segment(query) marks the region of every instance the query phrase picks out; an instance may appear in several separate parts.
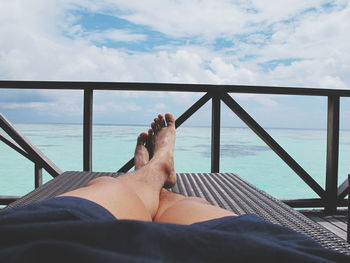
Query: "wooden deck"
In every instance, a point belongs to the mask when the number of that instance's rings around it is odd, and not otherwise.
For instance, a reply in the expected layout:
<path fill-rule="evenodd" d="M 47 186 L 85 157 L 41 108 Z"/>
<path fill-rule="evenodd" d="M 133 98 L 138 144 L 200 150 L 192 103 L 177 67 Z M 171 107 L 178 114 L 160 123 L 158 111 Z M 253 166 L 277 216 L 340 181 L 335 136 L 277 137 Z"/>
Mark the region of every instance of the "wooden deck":
<path fill-rule="evenodd" d="M 322 210 L 299 210 L 299 211 L 310 219 L 326 228 L 341 238 L 345 240 L 347 239 L 347 210 L 341 210 L 335 215 L 325 215 L 324 211 Z"/>

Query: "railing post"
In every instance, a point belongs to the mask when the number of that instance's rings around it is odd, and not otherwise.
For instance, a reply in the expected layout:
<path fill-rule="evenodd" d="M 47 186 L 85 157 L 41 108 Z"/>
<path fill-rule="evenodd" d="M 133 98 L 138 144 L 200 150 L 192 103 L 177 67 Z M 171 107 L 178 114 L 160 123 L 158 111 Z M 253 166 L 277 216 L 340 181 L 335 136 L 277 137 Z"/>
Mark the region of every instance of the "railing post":
<path fill-rule="evenodd" d="M 337 209 L 337 195 L 338 173 L 338 165 L 339 143 L 339 109 L 340 107 L 339 96 L 328 96 L 328 109 L 327 132 L 327 151 L 326 174 L 326 178 L 325 201 L 325 213 L 330 214 L 335 213 Z"/>
<path fill-rule="evenodd" d="M 350 187 L 348 190 L 348 215 L 347 230 L 347 242 L 350 243 Z M 348 181 L 350 184 L 350 174 L 348 174 Z"/>
<path fill-rule="evenodd" d="M 38 188 L 41 184 L 42 186 L 42 167 L 40 166 L 36 163 L 34 164 L 35 174 L 35 180 L 34 185 L 35 183 L 35 188 Z"/>
<path fill-rule="evenodd" d="M 220 96 L 219 94 L 214 94 L 212 98 L 212 115 L 211 136 L 211 173 L 215 173 L 219 172 L 220 156 L 220 117 L 221 119 L 220 110 L 220 105 L 221 101 Z"/>
<path fill-rule="evenodd" d="M 93 89 L 86 88 L 85 90 L 84 88 L 84 114 L 83 135 L 83 167 L 84 171 L 92 171 L 92 130 L 93 108 Z"/>

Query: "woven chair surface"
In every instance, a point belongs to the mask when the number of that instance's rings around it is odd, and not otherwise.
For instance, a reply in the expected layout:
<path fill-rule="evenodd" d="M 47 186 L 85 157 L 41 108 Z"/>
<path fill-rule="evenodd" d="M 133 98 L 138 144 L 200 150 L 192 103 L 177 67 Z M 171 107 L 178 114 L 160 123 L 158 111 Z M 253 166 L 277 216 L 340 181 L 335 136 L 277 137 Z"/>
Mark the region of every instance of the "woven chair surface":
<path fill-rule="evenodd" d="M 312 238 L 325 247 L 331 249 L 350 255 L 350 245 L 345 241 L 326 229 L 272 196 L 261 190 L 232 173 L 177 173 L 178 180 L 177 184 L 170 190 L 187 196 L 194 196 L 203 198 L 213 204 L 231 211 L 239 215 L 251 213 L 257 214 L 264 219 L 273 223 L 289 227 Z M 81 172 L 69 171 L 62 174 L 24 196 L 20 199 L 10 204 L 6 209 L 21 206 L 35 202 L 44 200 L 86 185 L 91 179 L 102 176 L 108 176 L 117 177 L 122 173 L 90 172 Z"/>

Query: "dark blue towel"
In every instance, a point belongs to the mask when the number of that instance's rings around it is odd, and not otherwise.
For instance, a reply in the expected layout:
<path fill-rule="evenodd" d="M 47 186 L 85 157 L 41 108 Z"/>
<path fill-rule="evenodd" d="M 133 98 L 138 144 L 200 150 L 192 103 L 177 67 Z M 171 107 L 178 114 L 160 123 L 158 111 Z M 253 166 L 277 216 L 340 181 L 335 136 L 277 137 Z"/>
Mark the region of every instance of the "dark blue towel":
<path fill-rule="evenodd" d="M 117 220 L 106 210 L 97 204 L 83 199 L 70 197 L 61 197 L 15 209 L 10 209 L 0 212 L 0 262 L 97 262 L 284 262 L 350 262 L 350 257 L 324 248 L 309 238 L 290 229 L 269 223 L 254 215 L 247 215 L 236 217 L 226 217 L 194 224 L 189 226 L 126 220 Z"/>

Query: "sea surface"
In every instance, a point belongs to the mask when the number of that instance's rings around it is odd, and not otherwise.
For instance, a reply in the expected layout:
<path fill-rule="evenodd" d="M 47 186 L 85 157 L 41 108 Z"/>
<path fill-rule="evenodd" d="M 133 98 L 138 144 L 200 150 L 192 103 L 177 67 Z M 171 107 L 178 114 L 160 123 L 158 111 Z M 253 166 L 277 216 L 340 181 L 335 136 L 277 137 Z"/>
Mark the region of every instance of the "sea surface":
<path fill-rule="evenodd" d="M 312 198 L 317 196 L 267 145 L 248 128 L 221 128 L 221 151 L 220 172 L 233 172 L 259 188 L 278 198 Z M 72 170 L 82 170 L 83 164 L 82 156 L 83 148 L 82 125 L 50 124 L 16 124 L 15 126 L 63 171 Z M 325 184 L 326 156 L 326 130 L 277 129 L 266 129 L 269 133 L 323 188 Z M 137 136 L 141 131 L 146 131 L 148 127 L 134 126 L 121 126 L 95 125 L 93 129 L 93 171 L 116 171 L 133 157 Z M 177 138 L 175 148 L 175 167 L 177 172 L 210 172 L 210 157 L 211 129 L 200 127 L 180 127 L 177 131 Z M 0 195 L 23 195 L 34 189 L 34 164 L 0 141 Z M 350 131 L 346 130 L 340 132 L 339 177 L 339 184 L 343 182 L 350 171 Z M 52 178 L 44 172 L 44 183 Z"/>

